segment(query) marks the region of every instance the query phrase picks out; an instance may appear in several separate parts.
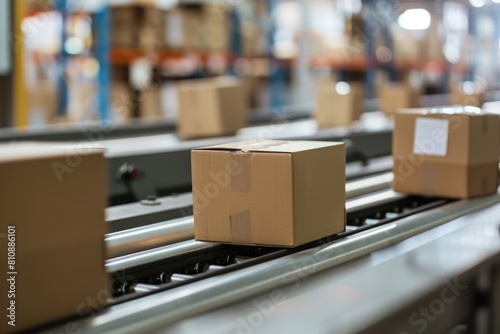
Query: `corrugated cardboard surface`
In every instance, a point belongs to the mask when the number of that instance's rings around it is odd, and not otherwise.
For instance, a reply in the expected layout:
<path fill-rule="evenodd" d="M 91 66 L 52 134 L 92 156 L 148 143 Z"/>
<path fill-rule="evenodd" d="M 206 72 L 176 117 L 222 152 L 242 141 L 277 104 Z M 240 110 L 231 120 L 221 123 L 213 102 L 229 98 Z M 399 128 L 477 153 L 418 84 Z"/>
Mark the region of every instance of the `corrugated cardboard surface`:
<path fill-rule="evenodd" d="M 106 232 L 104 212 L 107 197 L 106 190 L 107 179 L 106 162 L 102 151 L 97 149 L 83 150 L 60 146 L 33 144 L 0 145 L 0 182 L 2 189 L 0 193 L 0 233 L 7 233 L 7 226 L 12 225 L 16 226 L 16 327 L 7 326 L 5 313 L 0 328 L 1 333 L 25 330 L 76 315 L 77 313 L 90 310 L 87 299 L 106 295 L 108 278 L 104 265 L 105 257 L 104 236 Z M 1 307 L 5 312 L 8 303 L 5 270 L 0 282 L 1 298 Z M 2 240 L 0 259 L 1 263 L 7 263 L 7 243 Z M 65 171 L 59 180 L 54 168 Z"/>
<path fill-rule="evenodd" d="M 393 143 L 394 171 L 395 179 L 393 186 L 394 190 L 402 192 L 423 195 L 462 198 L 490 194 L 496 192 L 498 185 L 498 175 L 499 149 L 498 142 L 500 134 L 498 115 L 440 114 L 424 114 L 415 111 L 397 114 L 395 118 L 394 138 Z M 447 152 L 445 157 L 414 154 L 413 149 L 416 119 L 420 117 L 449 120 L 449 128 Z"/>
<path fill-rule="evenodd" d="M 246 141 L 230 144 L 203 148 L 192 151 L 192 168 L 194 205 L 195 235 L 197 240 L 227 243 L 292 247 L 343 231 L 345 227 L 345 146 L 341 143 L 313 142 L 257 141 Z"/>
<path fill-rule="evenodd" d="M 178 85 L 179 116 L 178 119 L 178 133 L 183 138 L 194 138 L 227 135 L 233 134 L 246 125 L 246 110 L 247 108 L 244 96 L 245 93 L 242 84 L 236 79 L 207 79 L 209 80 L 186 81 Z"/>

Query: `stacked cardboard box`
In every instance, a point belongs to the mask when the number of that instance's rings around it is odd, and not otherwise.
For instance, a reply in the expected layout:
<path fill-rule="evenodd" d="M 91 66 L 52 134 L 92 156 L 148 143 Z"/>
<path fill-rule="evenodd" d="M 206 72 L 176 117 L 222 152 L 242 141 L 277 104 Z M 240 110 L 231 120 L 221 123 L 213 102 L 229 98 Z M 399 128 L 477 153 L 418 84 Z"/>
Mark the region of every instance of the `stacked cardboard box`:
<path fill-rule="evenodd" d="M 500 126 L 498 116 L 484 113 L 479 109 L 471 107 L 451 107 L 442 109 L 406 111 L 395 115 L 394 140 L 393 138 L 394 176 L 393 190 L 401 192 L 429 196 L 438 196 L 454 198 L 463 198 L 496 193 L 498 186 L 498 175 Z"/>
<path fill-rule="evenodd" d="M 228 50 L 229 46 L 230 27 L 229 20 L 229 14 L 228 9 L 224 6 L 210 5 L 202 6 L 202 26 L 198 28 L 201 30 L 201 48 L 208 51 L 223 51 Z"/>
<path fill-rule="evenodd" d="M 192 150 L 193 205 L 195 226 L 195 235 L 197 240 L 248 245 L 249 244 L 288 247 L 296 246 L 344 231 L 345 227 L 345 144 L 339 143 L 304 141 L 276 141 L 263 140 L 240 142 Z"/>
<path fill-rule="evenodd" d="M 165 35 L 165 11 L 151 6 L 124 6 L 122 7 L 113 7 L 111 11 L 111 42 L 113 46 L 124 48 L 138 48 L 152 50 L 158 49 L 164 47 Z"/>
<path fill-rule="evenodd" d="M 0 305 L 4 313 L 0 328 L 0 333 L 23 332 L 40 332 L 34 328 L 71 317 L 84 316 L 96 308 L 105 306 L 111 295 L 108 285 L 108 275 L 105 269 L 106 251 L 104 239 L 106 231 L 105 212 L 107 198 L 106 187 L 107 181 L 106 160 L 102 150 L 94 148 L 47 144 L 32 144 L 0 144 L 0 183 L 2 187 L 0 194 L 0 231 L 11 236 L 0 243 L 0 259 L 5 266 L 4 276 L 0 282 Z M 7 269 L 8 255 L 11 259 L 11 267 Z M 68 322 L 67 328 L 75 328 L 74 323 Z"/>
<path fill-rule="evenodd" d="M 166 34 L 164 39 L 166 47 L 169 49 L 180 50 L 198 50 L 202 48 L 201 31 L 203 21 L 202 10 L 198 7 L 186 7 L 180 6 L 167 12 L 166 19 L 166 29 L 165 27 Z M 208 39 L 212 36 L 204 36 Z"/>
<path fill-rule="evenodd" d="M 183 138 L 188 138 L 217 136 L 234 134 L 236 131 L 245 126 L 246 122 L 247 105 L 245 99 L 245 90 L 243 84 L 236 78 L 225 77 L 221 78 L 186 81 L 179 83 L 177 88 L 178 94 L 179 109 L 178 124 L 178 133 Z"/>

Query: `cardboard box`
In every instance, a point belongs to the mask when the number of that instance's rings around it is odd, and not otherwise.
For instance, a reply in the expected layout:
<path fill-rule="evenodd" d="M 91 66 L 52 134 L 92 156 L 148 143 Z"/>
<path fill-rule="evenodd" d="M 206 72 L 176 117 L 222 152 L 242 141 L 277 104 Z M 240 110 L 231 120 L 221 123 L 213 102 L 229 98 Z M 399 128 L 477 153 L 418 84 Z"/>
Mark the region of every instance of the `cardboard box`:
<path fill-rule="evenodd" d="M 164 46 L 165 34 L 165 11 L 154 7 L 132 6 L 120 7 L 111 9 L 111 44 L 116 47 L 127 48 L 138 48 L 150 50 L 160 49 Z"/>
<path fill-rule="evenodd" d="M 177 7 L 176 9 L 168 11 L 166 16 L 165 37 L 165 44 L 169 49 L 194 50 L 201 48 L 202 43 L 200 38 L 201 34 L 202 12 L 199 8 L 193 7 Z"/>
<path fill-rule="evenodd" d="M 222 78 L 184 81 L 178 84 L 177 90 L 179 106 L 178 127 L 178 134 L 183 138 L 191 138 L 217 136 L 234 134 L 238 130 L 242 128 L 246 125 L 247 111 L 247 107 L 244 88 L 238 79 L 226 77 Z"/>
<path fill-rule="evenodd" d="M 229 21 L 229 13 L 228 8 L 213 3 L 203 6 L 202 11 L 201 43 L 201 47 L 206 50 L 213 51 L 223 51 L 228 49 L 229 45 L 230 28 Z"/>
<path fill-rule="evenodd" d="M 328 85 L 320 84 L 316 94 L 317 98 L 317 105 L 314 115 L 319 127 L 348 126 L 359 119 L 364 111 L 364 94 L 363 85 L 360 83 L 356 83 L 348 84 L 346 83 L 338 90 L 335 85 Z M 349 89 L 345 91 L 341 89 Z"/>
<path fill-rule="evenodd" d="M 397 113 L 399 109 L 412 108 L 416 108 L 420 107 L 420 91 L 408 84 L 386 83 L 381 85 L 379 92 L 379 106 L 381 110 L 387 115 L 393 115 Z"/>
<path fill-rule="evenodd" d="M 27 88 L 27 99 L 30 117 L 32 119 L 43 119 L 45 123 L 50 123 L 56 116 L 58 107 L 57 103 L 58 99 L 58 91 L 56 85 L 48 80 L 35 81 L 34 85 L 29 85 Z"/>
<path fill-rule="evenodd" d="M 128 83 L 119 81 L 113 81 L 111 85 L 111 109 L 114 121 L 121 123 L 132 118 L 134 105 L 133 100 L 133 93 Z"/>
<path fill-rule="evenodd" d="M 429 196 L 435 196 L 455 198 L 464 198 L 495 193 L 498 187 L 499 141 L 500 135 L 498 115 L 491 115 L 484 113 L 475 113 L 480 110 L 476 108 L 450 108 L 428 111 L 419 110 L 406 112 L 395 115 L 395 123 L 393 145 L 393 151 L 394 163 L 393 167 L 394 177 L 393 190 L 401 192 Z"/>
<path fill-rule="evenodd" d="M 140 98 L 139 113 L 141 118 L 158 118 L 164 116 L 163 109 L 162 99 L 160 87 L 154 87 L 140 92 Z"/>
<path fill-rule="evenodd" d="M 23 144 L 2 144 L 0 147 L 0 230 L 2 234 L 8 234 L 8 226 L 15 226 L 15 263 L 13 268 L 7 268 L 8 243 L 6 238 L 0 244 L 0 261 L 5 264 L 0 285 L 0 307 L 5 312 L 11 303 L 15 300 L 15 328 L 7 324 L 5 313 L 0 326 L 0 332 L 6 333 L 30 330 L 42 325 L 90 312 L 93 306 L 87 300 L 92 298 L 99 307 L 104 306 L 111 294 L 108 288 L 108 276 L 104 264 L 106 259 L 104 237 L 106 232 L 105 211 L 107 196 L 106 186 L 107 182 L 106 161 L 102 150 L 50 144 Z M 14 272 L 15 284 L 6 281 L 7 271 Z M 8 296 L 11 289 L 15 289 L 15 299 Z"/>
<path fill-rule="evenodd" d="M 259 141 L 246 141 L 192 150 L 192 173 L 194 205 L 195 236 L 197 240 L 236 244 L 293 247 L 344 231 L 345 227 L 345 145 L 341 143 L 304 141 L 280 141 L 263 140 Z"/>
<path fill-rule="evenodd" d="M 458 105 L 471 106 L 480 107 L 484 104 L 485 100 L 486 89 L 482 88 L 477 84 L 470 82 L 465 83 L 461 82 L 451 86 L 451 104 Z"/>

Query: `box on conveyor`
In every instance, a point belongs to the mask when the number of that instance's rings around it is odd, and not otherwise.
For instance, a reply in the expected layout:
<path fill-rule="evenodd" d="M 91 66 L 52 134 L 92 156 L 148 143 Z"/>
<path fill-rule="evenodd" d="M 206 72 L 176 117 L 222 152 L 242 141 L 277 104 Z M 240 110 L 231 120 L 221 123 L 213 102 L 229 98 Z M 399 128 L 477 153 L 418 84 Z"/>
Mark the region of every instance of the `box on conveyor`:
<path fill-rule="evenodd" d="M 459 105 L 481 107 L 485 101 L 486 88 L 476 83 L 468 81 L 469 82 L 460 82 L 456 84 L 451 86 L 451 103 L 455 105 Z"/>
<path fill-rule="evenodd" d="M 498 115 L 492 115 L 484 113 L 478 108 L 470 107 L 449 107 L 426 110 L 418 109 L 399 113 L 395 117 L 394 135 L 393 139 L 394 175 L 393 190 L 401 192 L 429 196 L 437 196 L 455 198 L 464 198 L 496 193 L 498 186 L 499 142 L 500 133 Z"/>
<path fill-rule="evenodd" d="M 349 126 L 355 121 L 359 120 L 364 110 L 364 91 L 362 83 L 356 83 L 338 82 L 336 83 L 332 82 L 319 85 L 316 90 L 317 105 L 314 116 L 320 127 L 345 126 Z"/>
<path fill-rule="evenodd" d="M 242 128 L 246 125 L 247 113 L 247 103 L 245 97 L 245 90 L 240 80 L 230 77 L 222 77 L 218 78 L 183 81 L 178 84 L 177 88 L 179 108 L 179 112 L 177 124 L 179 136 L 185 139 L 229 135 L 234 134 L 238 130 Z"/>
<path fill-rule="evenodd" d="M 111 295 L 108 289 L 108 276 L 104 266 L 106 255 L 104 240 L 106 226 L 104 213 L 107 199 L 106 188 L 107 181 L 106 162 L 102 150 L 96 149 L 49 144 L 2 144 L 0 148 L 0 232 L 4 237 L 0 244 L 0 259 L 4 269 L 0 283 L 0 307 L 5 312 L 0 327 L 1 333 L 26 331 L 56 321 L 88 313 L 94 308 L 104 306 Z"/>
<path fill-rule="evenodd" d="M 302 141 L 281 141 L 259 140 L 247 141 L 196 149 L 191 153 L 195 231 L 196 240 L 235 244 L 292 247 L 344 231 L 345 225 L 345 143 Z"/>
<path fill-rule="evenodd" d="M 387 115 L 395 115 L 400 109 L 411 108 L 416 108 L 420 107 L 420 98 L 421 92 L 416 88 L 407 83 L 385 83 L 380 86 L 379 93 L 379 107 L 382 112 Z"/>

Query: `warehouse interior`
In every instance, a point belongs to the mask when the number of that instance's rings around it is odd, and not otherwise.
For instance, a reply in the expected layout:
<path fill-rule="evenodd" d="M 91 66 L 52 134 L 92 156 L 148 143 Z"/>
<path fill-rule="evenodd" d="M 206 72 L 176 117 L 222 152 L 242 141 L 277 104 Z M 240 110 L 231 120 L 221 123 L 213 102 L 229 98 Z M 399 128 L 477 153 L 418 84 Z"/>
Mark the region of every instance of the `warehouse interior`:
<path fill-rule="evenodd" d="M 0 285 L 1 333 L 395 333 L 500 334 L 500 0 L 0 0 Z"/>

